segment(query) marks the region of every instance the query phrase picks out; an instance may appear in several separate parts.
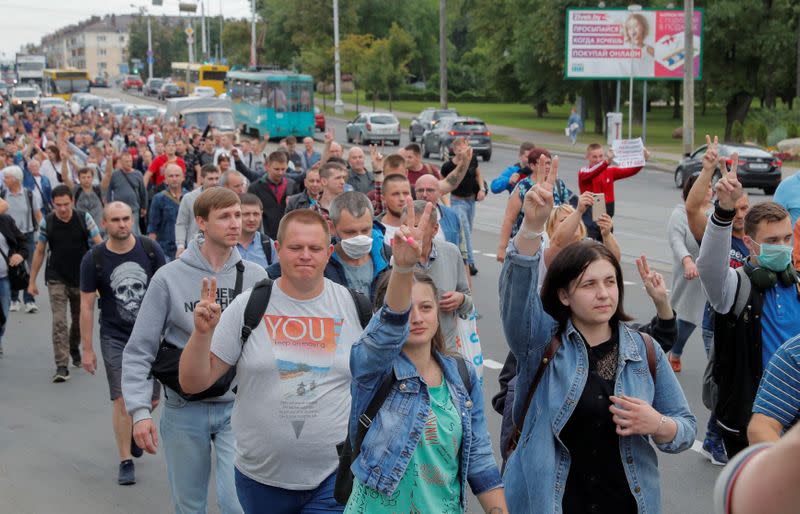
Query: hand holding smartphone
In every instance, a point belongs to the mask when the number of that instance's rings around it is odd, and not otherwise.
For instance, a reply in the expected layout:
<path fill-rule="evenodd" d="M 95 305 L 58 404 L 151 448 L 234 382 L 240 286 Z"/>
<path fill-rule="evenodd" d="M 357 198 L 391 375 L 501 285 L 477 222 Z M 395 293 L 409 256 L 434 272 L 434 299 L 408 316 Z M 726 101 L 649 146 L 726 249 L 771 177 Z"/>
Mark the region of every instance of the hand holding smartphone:
<path fill-rule="evenodd" d="M 597 221 L 602 215 L 606 214 L 606 206 L 605 197 L 604 193 L 593 194 L 592 215 L 592 220 Z"/>

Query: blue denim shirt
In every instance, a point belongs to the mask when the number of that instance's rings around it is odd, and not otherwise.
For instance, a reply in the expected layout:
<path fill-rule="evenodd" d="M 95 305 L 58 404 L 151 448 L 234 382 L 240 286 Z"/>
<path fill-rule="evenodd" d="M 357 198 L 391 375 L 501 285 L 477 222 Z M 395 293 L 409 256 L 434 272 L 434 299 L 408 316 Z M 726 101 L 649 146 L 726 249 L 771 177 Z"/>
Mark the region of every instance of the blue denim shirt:
<path fill-rule="evenodd" d="M 421 438 L 431 407 L 430 397 L 427 386 L 414 365 L 401 351 L 409 333 L 409 311 L 398 315 L 385 306 L 375 314 L 359 340 L 351 349 L 350 366 L 353 378 L 351 386 L 352 406 L 349 423 L 349 439 L 354 442 L 360 414 L 364 412 L 388 373 L 395 373 L 397 382 L 373 421 L 361 447 L 361 451 L 352 468 L 355 478 L 384 495 L 391 496 L 395 491 Z M 460 452 L 461 506 L 466 509 L 465 489 L 468 482 L 475 496 L 503 485 L 493 454 L 483 408 L 483 391 L 474 369 L 468 365 L 473 390 L 467 391 L 461 380 L 454 358 L 436 353 L 436 358 L 441 368 L 452 399 L 461 417 L 463 433 Z"/>
<path fill-rule="evenodd" d="M 578 330 L 569 322 L 560 336 L 563 343 L 544 373 L 525 417 L 523 430 L 518 446 L 509 459 L 504 475 L 509 513 L 560 513 L 570 464 L 569 452 L 558 436 L 572 414 L 586 383 L 589 365 L 587 352 Z M 513 411 L 514 422 L 519 426 L 528 392 L 550 338 L 558 331 L 558 323 L 544 310 L 536 286 L 541 250 L 533 257 L 519 255 L 512 239 L 500 278 L 500 311 L 506 338 L 519 363 L 519 372 Z M 677 434 L 672 442 L 656 445 L 662 452 L 677 453 L 692 447 L 696 433 L 696 420 L 690 411 L 683 392 L 660 347 L 656 343 L 657 366 L 655 387 L 649 372 L 645 348 L 641 337 L 621 322 L 619 333 L 619 364 L 614 388 L 615 393 L 644 399 L 660 413 L 673 419 L 677 425 Z M 648 437 L 639 435 L 619 438 L 620 454 L 631 492 L 635 497 L 640 513 L 660 513 L 661 505 L 657 457 Z"/>

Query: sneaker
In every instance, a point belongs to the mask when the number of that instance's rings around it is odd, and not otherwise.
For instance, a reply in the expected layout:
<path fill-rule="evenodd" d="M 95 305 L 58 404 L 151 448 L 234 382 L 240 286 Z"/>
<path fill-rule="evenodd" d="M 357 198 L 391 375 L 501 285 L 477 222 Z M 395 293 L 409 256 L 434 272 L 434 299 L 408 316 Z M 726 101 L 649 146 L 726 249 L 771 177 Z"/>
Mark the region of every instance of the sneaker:
<path fill-rule="evenodd" d="M 12 301 L 10 304 L 9 311 L 11 312 L 15 312 L 20 311 L 21 305 L 22 304 L 18 301 Z"/>
<path fill-rule="evenodd" d="M 478 274 L 478 270 L 475 265 L 476 264 L 469 264 L 470 275 L 473 276 L 477 275 Z"/>
<path fill-rule="evenodd" d="M 76 368 L 82 368 L 82 359 L 80 353 L 76 353 L 78 354 L 72 355 L 72 359 L 73 365 Z"/>
<path fill-rule="evenodd" d="M 143 454 L 143 450 L 137 445 L 135 441 L 132 436 L 130 444 L 130 451 L 131 455 L 135 458 L 140 458 Z"/>
<path fill-rule="evenodd" d="M 669 362 L 672 369 L 675 373 L 677 373 L 681 372 L 682 366 L 680 357 L 676 357 L 674 356 L 670 353 L 668 357 Z"/>
<path fill-rule="evenodd" d="M 25 312 L 28 313 L 34 313 L 38 312 L 38 306 L 33 302 L 29 302 L 25 304 Z"/>
<path fill-rule="evenodd" d="M 118 485 L 132 485 L 136 483 L 134 469 L 134 464 L 132 460 L 128 459 L 121 462 L 119 466 L 118 481 Z"/>
<path fill-rule="evenodd" d="M 60 383 L 65 382 L 70 379 L 69 369 L 65 366 L 59 366 L 57 370 L 53 377 L 53 383 Z"/>
<path fill-rule="evenodd" d="M 716 441 L 705 437 L 702 447 L 701 452 L 705 457 L 709 459 L 712 464 L 719 466 L 725 466 L 728 462 L 728 458 L 723 441 Z"/>

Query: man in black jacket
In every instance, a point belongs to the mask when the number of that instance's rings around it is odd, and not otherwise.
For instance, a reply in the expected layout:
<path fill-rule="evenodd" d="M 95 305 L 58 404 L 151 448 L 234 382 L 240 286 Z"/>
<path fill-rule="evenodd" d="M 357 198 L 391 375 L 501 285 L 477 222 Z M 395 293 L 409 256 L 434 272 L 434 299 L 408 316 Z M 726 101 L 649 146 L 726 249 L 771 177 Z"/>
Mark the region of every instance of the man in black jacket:
<path fill-rule="evenodd" d="M 299 188 L 293 180 L 285 177 L 288 166 L 288 159 L 285 152 L 275 151 L 270 154 L 267 159 L 267 173 L 258 180 L 252 183 L 248 189 L 249 193 L 255 194 L 262 201 L 263 209 L 263 231 L 273 239 L 277 238 L 278 225 L 286 210 L 287 197 L 299 192 Z"/>
<path fill-rule="evenodd" d="M 0 305 L 2 309 L 0 313 L 0 359 L 3 355 L 2 338 L 4 334 L 6 322 L 9 312 L 11 293 L 11 288 L 9 278 L 9 267 L 21 266 L 28 255 L 27 241 L 24 234 L 18 229 L 10 215 L 0 214 L 0 250 L 3 258 L 0 262 Z"/>
<path fill-rule="evenodd" d="M 290 196 L 287 200 L 286 211 L 287 213 L 293 210 L 310 208 L 320 197 L 322 190 L 322 184 L 320 174 L 320 167 L 316 167 L 308 170 L 305 175 L 304 183 L 305 187 L 305 191 Z"/>

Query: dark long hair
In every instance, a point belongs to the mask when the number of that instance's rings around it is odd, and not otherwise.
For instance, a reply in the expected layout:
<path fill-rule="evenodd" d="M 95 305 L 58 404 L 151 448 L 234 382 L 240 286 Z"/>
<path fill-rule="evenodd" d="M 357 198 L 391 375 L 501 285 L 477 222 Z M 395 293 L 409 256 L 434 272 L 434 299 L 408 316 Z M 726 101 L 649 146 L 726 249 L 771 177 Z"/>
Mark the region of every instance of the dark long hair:
<path fill-rule="evenodd" d="M 624 286 L 621 267 L 617 259 L 605 245 L 595 241 L 581 241 L 569 245 L 561 251 L 549 266 L 542 286 L 541 295 L 543 307 L 559 324 L 559 329 L 563 330 L 571 316 L 572 312 L 570 307 L 562 304 L 558 294 L 560 290 L 569 290 L 573 281 L 580 279 L 588 266 L 595 261 L 603 259 L 611 263 L 614 268 L 618 290 L 618 302 L 616 310 L 610 321 L 614 323 L 621 321 L 629 321 L 633 319 L 623 311 L 624 295 Z"/>
<path fill-rule="evenodd" d="M 376 311 L 383 306 L 391 272 L 392 271 L 388 270 L 383 275 L 377 284 L 375 298 L 373 304 L 373 310 Z M 441 324 L 439 323 L 431 341 L 431 353 L 437 352 L 443 355 L 452 354 L 447 348 L 441 328 Z M 413 282 L 416 284 L 423 284 L 428 286 L 432 289 L 433 295 L 437 310 L 437 323 L 438 321 L 438 290 L 434 282 L 430 276 L 424 273 L 418 271 L 414 271 L 413 276 Z"/>

